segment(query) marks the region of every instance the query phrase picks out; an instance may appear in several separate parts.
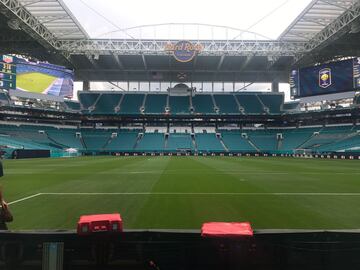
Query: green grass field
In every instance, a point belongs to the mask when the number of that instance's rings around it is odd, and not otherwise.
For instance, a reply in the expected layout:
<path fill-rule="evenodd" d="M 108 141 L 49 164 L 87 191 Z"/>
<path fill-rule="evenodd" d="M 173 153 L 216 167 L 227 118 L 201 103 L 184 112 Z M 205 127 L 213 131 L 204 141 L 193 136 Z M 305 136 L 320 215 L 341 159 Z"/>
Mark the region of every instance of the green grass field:
<path fill-rule="evenodd" d="M 26 73 L 17 75 L 16 82 L 17 87 L 27 91 L 37 93 L 41 93 L 45 91 L 54 81 L 56 77 L 42 73 L 30 72 L 31 73 Z"/>
<path fill-rule="evenodd" d="M 360 228 L 360 162 L 353 160 L 332 160 L 281 158 L 192 157 L 84 157 L 80 158 L 17 160 L 4 160 L 5 175 L 0 181 L 3 186 L 5 196 L 15 217 L 15 221 L 9 225 L 10 229 L 75 229 L 78 217 L 85 214 L 120 212 L 123 218 L 125 228 L 180 229 L 199 229 L 202 223 L 208 221 L 250 221 L 256 229 L 272 228 L 277 229 L 347 229 Z"/>

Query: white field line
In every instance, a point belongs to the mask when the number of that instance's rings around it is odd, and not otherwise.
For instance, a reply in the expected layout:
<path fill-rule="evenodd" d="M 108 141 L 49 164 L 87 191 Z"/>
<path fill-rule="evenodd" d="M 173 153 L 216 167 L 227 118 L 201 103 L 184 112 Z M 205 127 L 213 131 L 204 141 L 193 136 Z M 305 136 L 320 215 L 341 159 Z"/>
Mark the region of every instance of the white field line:
<path fill-rule="evenodd" d="M 233 171 L 229 170 L 229 171 L 215 173 L 213 172 L 209 172 L 209 174 L 221 175 L 226 174 L 232 174 L 249 175 L 253 174 L 258 175 L 291 175 L 295 174 L 291 172 L 277 172 L 255 171 Z M 193 173 L 195 172 L 202 173 L 205 171 L 201 170 L 185 170 L 187 171 L 179 170 L 174 170 L 160 171 L 162 170 L 156 171 L 134 171 L 120 172 L 116 172 L 116 174 L 125 174 L 123 175 L 130 174 L 161 174 L 159 173 L 166 174 L 178 174 L 179 172 L 185 174 Z M 306 175 L 319 175 L 328 174 L 343 175 L 347 175 L 360 174 L 360 170 L 355 172 L 297 172 L 295 173 L 297 174 Z M 99 174 L 112 174 L 114 173 L 108 172 L 103 172 Z"/>
<path fill-rule="evenodd" d="M 76 193 L 72 192 L 66 193 L 52 193 L 49 192 L 45 193 L 39 193 L 19 199 L 8 203 L 10 205 L 18 203 L 27 200 L 43 195 L 58 195 L 56 196 L 71 195 L 75 196 L 82 195 L 88 196 L 115 195 L 145 195 L 149 196 L 154 195 L 179 195 L 183 196 L 190 195 L 219 195 L 224 196 L 222 195 L 235 196 L 274 196 L 272 195 L 279 196 L 360 196 L 360 193 L 209 193 L 211 192 L 205 193 L 197 192 L 193 193 L 189 193 L 183 192 L 184 193 L 174 192 L 155 193 L 147 192 L 116 192 L 108 193 L 98 192 L 94 193 L 86 192 Z"/>
<path fill-rule="evenodd" d="M 78 192 L 61 193 L 63 192 L 57 193 L 48 192 L 46 193 L 40 193 L 40 195 L 84 195 L 88 196 L 109 195 L 224 195 L 237 196 L 235 195 L 244 196 L 254 196 L 252 195 L 259 196 L 268 195 L 291 196 L 360 196 L 360 193 L 250 193 L 241 192 L 237 193 L 231 192 L 227 193 L 223 192 L 218 192 L 214 193 L 208 192 L 112 192 L 108 193 L 102 192 Z"/>
<path fill-rule="evenodd" d="M 8 205 L 10 205 L 24 201 L 38 196 L 42 195 L 42 193 L 39 193 L 32 195 L 16 200 L 8 203 Z"/>

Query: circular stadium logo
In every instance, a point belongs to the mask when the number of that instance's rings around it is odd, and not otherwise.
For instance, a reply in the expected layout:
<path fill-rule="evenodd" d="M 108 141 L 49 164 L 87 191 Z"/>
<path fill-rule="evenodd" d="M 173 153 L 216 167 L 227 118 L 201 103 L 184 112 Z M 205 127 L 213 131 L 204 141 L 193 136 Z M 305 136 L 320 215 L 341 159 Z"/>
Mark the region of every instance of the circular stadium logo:
<path fill-rule="evenodd" d="M 180 41 L 176 43 L 169 43 L 165 45 L 165 50 L 172 53 L 175 59 L 180 62 L 190 62 L 197 54 L 203 50 L 203 46 L 200 44 L 192 44 L 191 42 L 187 41 Z"/>

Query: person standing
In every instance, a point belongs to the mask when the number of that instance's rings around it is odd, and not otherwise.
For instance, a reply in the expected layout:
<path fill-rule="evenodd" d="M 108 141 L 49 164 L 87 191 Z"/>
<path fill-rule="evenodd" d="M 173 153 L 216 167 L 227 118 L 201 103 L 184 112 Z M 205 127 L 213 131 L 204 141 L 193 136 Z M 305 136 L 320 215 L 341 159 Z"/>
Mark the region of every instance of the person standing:
<path fill-rule="evenodd" d="M 5 223 L 11 222 L 13 221 L 13 217 L 10 211 L 7 203 L 2 199 L 1 203 L 0 218 L 0 230 L 8 230 L 7 224 Z"/>
<path fill-rule="evenodd" d="M 7 230 L 8 228 L 6 223 L 8 222 L 12 222 L 13 221 L 13 217 L 9 209 L 8 205 L 3 196 L 2 192 L 2 188 L 0 185 L 0 207 L 1 205 L 0 212 L 0 230 Z M 0 177 L 3 177 L 4 173 L 3 172 L 3 166 L 1 160 L 0 163 Z"/>

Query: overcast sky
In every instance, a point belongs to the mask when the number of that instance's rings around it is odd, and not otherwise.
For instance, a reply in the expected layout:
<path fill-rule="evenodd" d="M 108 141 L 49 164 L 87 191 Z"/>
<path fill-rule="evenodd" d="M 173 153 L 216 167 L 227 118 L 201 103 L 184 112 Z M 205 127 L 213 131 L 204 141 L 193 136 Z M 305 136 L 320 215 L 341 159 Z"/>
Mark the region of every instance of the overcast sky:
<path fill-rule="evenodd" d="M 79 21 L 91 38 L 127 38 L 134 37 L 166 39 L 232 39 L 238 35 L 240 31 L 230 30 L 226 31 L 222 28 L 198 27 L 191 25 L 185 27 L 176 25 L 170 26 L 146 27 L 146 28 L 129 30 L 125 33 L 118 30 L 145 25 L 176 23 L 187 23 L 217 25 L 230 27 L 255 32 L 260 35 L 255 38 L 265 38 L 276 39 L 304 9 L 312 0 L 223 0 L 219 1 L 201 0 L 181 0 L 177 1 L 163 0 L 130 0 L 126 1 L 120 0 L 63 0 Z M 280 91 L 286 92 L 286 100 L 289 100 L 289 84 L 280 84 Z M 253 84 L 253 89 L 266 90 L 271 86 L 268 84 Z M 256 37 L 252 34 L 243 34 L 242 39 L 252 39 Z M 100 89 L 110 89 L 103 83 L 99 83 L 95 86 Z M 82 83 L 75 83 L 76 91 L 82 88 Z"/>
<path fill-rule="evenodd" d="M 122 38 L 130 35 L 137 38 L 141 35 L 142 37 L 183 39 L 200 38 L 225 38 L 225 34 L 230 39 L 239 33 L 235 31 L 225 31 L 221 29 L 198 28 L 191 26 L 183 28 L 175 27 L 157 27 L 156 31 L 152 28 L 147 28 L 131 30 L 126 33 L 117 30 L 144 25 L 172 23 L 195 23 L 225 26 L 252 31 L 275 40 L 312 0 L 223 0 L 219 1 L 201 0 L 181 0 L 177 1 L 165 0 L 130 0 L 126 1 L 120 0 L 63 0 L 93 39 L 97 37 Z M 250 34 L 242 38 L 253 38 Z"/>

